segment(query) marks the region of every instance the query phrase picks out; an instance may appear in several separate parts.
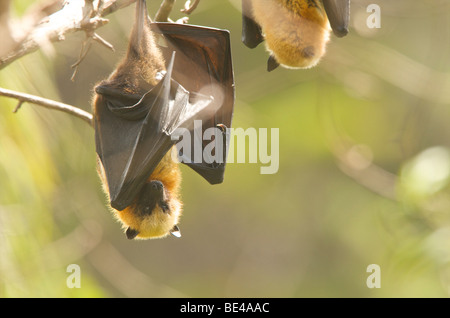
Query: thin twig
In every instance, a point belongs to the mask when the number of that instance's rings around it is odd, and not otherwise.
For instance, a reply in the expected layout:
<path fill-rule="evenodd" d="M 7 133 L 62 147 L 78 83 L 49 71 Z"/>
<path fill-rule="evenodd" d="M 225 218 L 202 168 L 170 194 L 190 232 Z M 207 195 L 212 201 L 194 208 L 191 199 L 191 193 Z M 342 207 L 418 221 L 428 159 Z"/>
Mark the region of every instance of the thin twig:
<path fill-rule="evenodd" d="M 93 40 L 101 44 L 112 51 L 115 52 L 114 46 L 110 43 L 104 39 L 96 33 L 94 32 L 92 36 Z"/>
<path fill-rule="evenodd" d="M 93 40 L 99 43 L 114 52 L 115 50 L 112 44 L 111 44 L 94 32 L 86 32 L 87 37 L 85 41 L 83 41 L 82 46 L 80 52 L 79 59 L 70 67 L 74 69 L 71 79 L 73 82 L 75 79 L 75 77 L 78 72 L 79 66 L 83 60 L 84 60 L 88 53 L 92 45 L 92 40 Z"/>
<path fill-rule="evenodd" d="M 13 111 L 13 113 L 17 113 L 19 109 L 20 109 L 24 102 L 23 100 L 19 100 L 18 104 L 16 106 Z"/>
<path fill-rule="evenodd" d="M 74 69 L 71 79 L 73 82 L 75 79 L 75 77 L 78 71 L 79 66 L 84 59 L 87 55 L 91 47 L 93 37 L 91 36 L 89 36 L 84 42 L 83 40 L 82 46 L 80 52 L 79 59 L 70 67 Z"/>
<path fill-rule="evenodd" d="M 33 95 L 18 92 L 3 88 L 0 88 L 0 96 L 3 96 L 13 98 L 19 100 L 18 106 L 16 106 L 15 111 L 17 111 L 20 105 L 27 102 L 40 106 L 47 108 L 64 112 L 79 118 L 83 120 L 92 126 L 93 115 L 77 107 L 59 102 L 43 98 Z"/>

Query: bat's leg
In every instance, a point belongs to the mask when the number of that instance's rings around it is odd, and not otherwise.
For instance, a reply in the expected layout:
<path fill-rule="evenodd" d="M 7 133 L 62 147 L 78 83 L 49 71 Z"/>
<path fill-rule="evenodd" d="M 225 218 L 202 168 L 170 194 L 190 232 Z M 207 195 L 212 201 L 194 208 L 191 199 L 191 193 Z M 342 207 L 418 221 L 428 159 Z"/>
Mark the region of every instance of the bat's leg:
<path fill-rule="evenodd" d="M 182 12 L 189 15 L 190 14 L 196 9 L 200 1 L 201 0 L 194 0 L 192 4 L 190 0 L 187 0 L 185 4 L 185 8 L 180 11 Z"/>

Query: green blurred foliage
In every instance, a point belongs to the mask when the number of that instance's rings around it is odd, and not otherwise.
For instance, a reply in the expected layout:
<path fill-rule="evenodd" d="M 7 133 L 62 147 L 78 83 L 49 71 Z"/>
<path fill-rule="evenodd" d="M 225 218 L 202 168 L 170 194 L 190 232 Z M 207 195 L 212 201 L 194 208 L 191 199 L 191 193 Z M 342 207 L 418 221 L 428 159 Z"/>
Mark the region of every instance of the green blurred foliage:
<path fill-rule="evenodd" d="M 224 184 L 211 186 L 183 165 L 183 184 L 184 214 L 180 225 L 183 237 L 148 241 L 128 241 L 109 211 L 96 172 L 93 130 L 77 118 L 25 103 L 16 114 L 12 114 L 16 101 L 0 96 L 0 296 L 9 297 L 447 297 L 450 285 L 450 139 L 450 61 L 450 4 L 443 0 L 401 0 L 381 3 L 382 29 L 370 30 L 365 23 L 369 1 L 352 0 L 352 21 L 349 35 L 341 39 L 332 36 L 326 55 L 317 67 L 307 70 L 278 69 L 268 74 L 265 70 L 268 55 L 263 45 L 251 51 L 240 42 L 241 23 L 240 1 L 202 1 L 190 19 L 191 23 L 230 30 L 236 85 L 234 127 L 279 128 L 279 170 L 275 175 L 260 174 L 261 163 L 233 163 L 228 165 Z M 99 34 L 115 46 L 115 53 L 95 44 L 81 65 L 74 83 L 70 78 L 84 35 L 80 33 L 68 35 L 65 41 L 54 44 L 54 54 L 38 52 L 28 55 L 0 71 L 0 86 L 68 103 L 89 111 L 93 85 L 109 74 L 125 50 L 134 7 L 130 6 L 110 16 L 110 23 L 99 30 Z M 78 263 L 81 269 L 81 289 L 71 289 L 66 286 L 67 266 Z M 381 289 L 368 289 L 366 267 L 377 263 L 381 268 Z M 15 14 L 20 17 L 31 1 L 14 1 Z M 180 18 L 183 1 L 178 1 L 172 19 Z M 160 3 L 149 0 L 151 16 Z"/>

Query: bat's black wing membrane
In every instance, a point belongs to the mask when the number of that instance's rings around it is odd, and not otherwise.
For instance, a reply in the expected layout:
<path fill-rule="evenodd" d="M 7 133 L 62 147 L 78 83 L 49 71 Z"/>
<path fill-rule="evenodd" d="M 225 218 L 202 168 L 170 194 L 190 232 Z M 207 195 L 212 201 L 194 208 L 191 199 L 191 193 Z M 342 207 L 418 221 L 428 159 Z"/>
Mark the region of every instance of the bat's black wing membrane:
<path fill-rule="evenodd" d="M 214 100 L 214 107 L 209 107 L 209 111 L 191 117 L 190 124 L 191 150 L 186 153 L 185 148 L 180 156 L 181 162 L 189 166 L 212 184 L 222 183 L 224 176 L 225 162 L 229 144 L 228 130 L 231 126 L 235 98 L 234 81 L 229 32 L 225 30 L 189 25 L 183 25 L 172 23 L 152 23 L 151 27 L 153 31 L 163 35 L 162 51 L 167 58 L 174 50 L 176 54 L 172 77 L 190 93 L 190 103 L 195 106 L 197 94 L 211 96 Z M 205 131 L 211 128 L 215 130 L 213 141 L 205 139 Z M 195 126 L 194 120 L 201 120 L 201 131 Z M 212 157 L 208 155 L 209 151 L 202 151 L 213 148 Z"/>
<path fill-rule="evenodd" d="M 341 37 L 345 36 L 348 32 L 349 21 L 350 15 L 350 0 L 322 0 L 328 18 L 333 32 L 336 36 Z"/>
<path fill-rule="evenodd" d="M 110 87 L 106 84 L 97 86 L 95 91 L 99 96 L 94 123 L 96 146 L 97 153 L 102 164 L 108 187 L 112 207 L 118 210 L 122 210 L 130 205 L 160 161 L 175 143 L 171 137 L 173 131 L 188 124 L 191 117 L 210 106 L 212 99 L 206 96 L 199 96 L 197 105 L 189 105 L 189 92 L 172 79 L 174 54 L 163 78 L 156 86 L 143 95 L 132 95 Z"/>
<path fill-rule="evenodd" d="M 262 34 L 262 30 L 260 26 L 256 23 L 252 17 L 252 5 L 250 0 L 242 0 L 242 41 L 247 47 L 252 48 L 257 47 L 260 43 L 264 41 L 264 38 Z"/>

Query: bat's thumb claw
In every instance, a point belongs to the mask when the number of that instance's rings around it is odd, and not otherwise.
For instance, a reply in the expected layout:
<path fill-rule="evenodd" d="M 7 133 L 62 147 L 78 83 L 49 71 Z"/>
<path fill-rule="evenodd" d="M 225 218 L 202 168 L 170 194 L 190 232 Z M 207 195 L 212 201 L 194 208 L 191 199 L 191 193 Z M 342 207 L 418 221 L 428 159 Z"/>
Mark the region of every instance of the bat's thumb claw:
<path fill-rule="evenodd" d="M 181 237 L 181 233 L 179 227 L 177 225 L 173 225 L 175 226 L 171 229 L 173 230 L 170 230 L 170 234 L 171 234 L 176 237 L 179 238 Z"/>
<path fill-rule="evenodd" d="M 267 71 L 270 72 L 277 68 L 280 64 L 278 63 L 273 55 L 271 55 L 268 60 L 267 67 Z"/>

